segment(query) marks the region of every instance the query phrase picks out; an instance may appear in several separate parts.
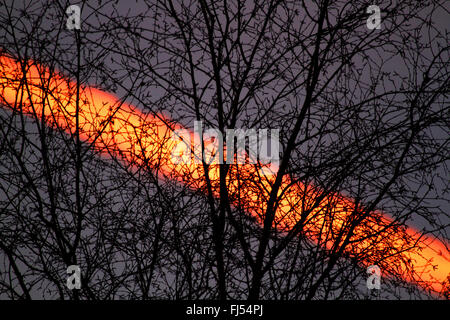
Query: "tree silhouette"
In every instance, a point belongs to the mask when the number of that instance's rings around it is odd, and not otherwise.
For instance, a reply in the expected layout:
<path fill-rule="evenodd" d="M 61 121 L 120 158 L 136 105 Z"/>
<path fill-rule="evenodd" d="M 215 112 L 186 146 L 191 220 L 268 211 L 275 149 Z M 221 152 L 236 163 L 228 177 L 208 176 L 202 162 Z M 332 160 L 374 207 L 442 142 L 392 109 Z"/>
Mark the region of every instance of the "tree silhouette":
<path fill-rule="evenodd" d="M 365 284 L 368 265 L 379 265 L 383 276 L 379 298 L 448 297 L 448 220 L 449 191 L 448 178 L 450 112 L 448 108 L 449 67 L 448 30 L 443 25 L 446 1 L 381 2 L 381 29 L 367 27 L 369 1 L 140 1 L 132 6 L 119 1 L 80 2 L 81 29 L 66 28 L 68 2 L 40 1 L 1 3 L 0 26 L 1 37 L 0 184 L 0 297 L 7 299 L 55 298 L 64 299 L 343 299 L 372 297 Z M 171 165 L 169 154 L 174 142 L 171 132 L 181 126 L 192 129 L 195 120 L 220 131 L 226 141 L 227 129 L 280 129 L 281 159 L 275 175 L 261 175 L 261 163 L 185 164 Z M 68 265 L 81 266 L 81 290 L 66 287 Z M 430 260 L 428 254 L 437 250 L 441 260 Z M 206 148 L 211 142 L 204 140 L 201 147 Z"/>

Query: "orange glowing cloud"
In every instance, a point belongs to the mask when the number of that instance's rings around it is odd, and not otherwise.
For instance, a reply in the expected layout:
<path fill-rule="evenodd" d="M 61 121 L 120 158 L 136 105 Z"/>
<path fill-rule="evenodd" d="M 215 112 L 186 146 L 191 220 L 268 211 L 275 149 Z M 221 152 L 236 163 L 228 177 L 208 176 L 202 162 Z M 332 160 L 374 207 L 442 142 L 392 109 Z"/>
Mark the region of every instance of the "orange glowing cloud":
<path fill-rule="evenodd" d="M 88 86 L 81 86 L 79 105 L 79 129 L 80 137 L 102 153 L 114 156 L 132 165 L 148 164 L 151 168 L 157 168 L 160 175 L 187 185 L 191 188 L 206 191 L 206 181 L 203 167 L 194 161 L 177 163 L 172 159 L 180 140 L 172 138 L 174 130 L 183 128 L 164 116 L 145 113 L 131 105 L 121 102 L 112 95 Z M 441 294 L 448 292 L 448 282 L 450 270 L 450 256 L 447 243 L 421 233 L 412 228 L 394 227 L 391 219 L 379 212 L 372 212 L 357 224 L 343 254 L 350 256 L 364 256 L 364 265 L 379 264 L 386 275 L 399 274 L 405 280 Z M 43 117 L 47 125 L 59 128 L 73 134 L 76 130 L 76 84 L 57 73 L 50 74 L 48 69 L 30 60 L 24 66 L 7 55 L 0 55 L 0 102 L 7 108 L 12 108 L 39 120 Z M 322 199 L 320 189 L 294 181 L 292 177 L 284 176 L 279 195 L 279 200 L 273 227 L 282 232 L 289 232 L 300 220 L 303 224 L 302 230 L 309 239 L 322 244 L 332 250 L 336 244 L 342 244 L 341 231 L 347 230 L 352 221 L 363 213 L 364 208 L 356 205 L 353 200 L 338 194 L 329 194 Z M 251 164 L 231 165 L 226 179 L 230 198 L 234 205 L 240 207 L 262 224 L 271 188 L 276 176 L 267 168 Z M 213 163 L 208 172 L 214 195 L 219 198 L 219 166 Z M 191 139 L 198 138 L 190 131 Z"/>

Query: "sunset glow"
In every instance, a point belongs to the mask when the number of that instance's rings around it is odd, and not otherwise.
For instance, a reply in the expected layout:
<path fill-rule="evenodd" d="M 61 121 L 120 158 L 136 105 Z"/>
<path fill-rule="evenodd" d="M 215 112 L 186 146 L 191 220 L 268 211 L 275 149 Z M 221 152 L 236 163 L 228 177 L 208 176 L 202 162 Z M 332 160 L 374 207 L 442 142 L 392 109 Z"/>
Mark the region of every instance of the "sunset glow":
<path fill-rule="evenodd" d="M 112 155 L 134 166 L 148 165 L 157 169 L 162 177 L 187 185 L 192 189 L 206 191 L 206 181 L 204 177 L 203 166 L 193 162 L 175 164 L 172 160 L 172 153 L 179 142 L 172 138 L 173 130 L 183 128 L 165 116 L 146 113 L 131 105 L 121 102 L 114 96 L 92 87 L 82 86 L 79 105 L 79 130 L 81 139 L 92 144 L 94 148 L 104 155 Z M 363 255 L 371 258 L 365 260 L 366 267 L 375 263 L 380 266 L 384 275 L 400 274 L 404 280 L 441 294 L 448 289 L 448 280 L 450 273 L 450 256 L 448 243 L 422 234 L 413 228 L 400 228 L 393 232 L 390 218 L 381 212 L 371 212 L 356 227 L 345 252 L 347 256 Z M 31 61 L 25 66 L 4 54 L 0 59 L 0 102 L 6 109 L 18 111 L 39 121 L 44 120 L 46 124 L 72 134 L 76 133 L 76 83 L 58 74 L 52 74 L 43 66 Z M 341 230 L 347 230 L 352 220 L 364 214 L 364 208 L 356 205 L 353 200 L 338 194 L 328 194 L 321 199 L 321 190 L 312 185 L 306 185 L 299 182 L 292 183 L 294 178 L 286 175 L 279 192 L 279 202 L 273 227 L 285 234 L 303 218 L 303 231 L 308 238 L 333 250 L 333 245 L 340 244 L 345 240 L 339 236 Z M 276 176 L 270 169 L 252 164 L 231 165 L 227 177 L 228 191 L 233 204 L 242 208 L 259 222 L 263 221 L 271 188 Z M 219 165 L 212 164 L 208 173 L 215 196 L 219 198 Z M 307 213 L 306 217 L 302 217 L 302 213 Z"/>

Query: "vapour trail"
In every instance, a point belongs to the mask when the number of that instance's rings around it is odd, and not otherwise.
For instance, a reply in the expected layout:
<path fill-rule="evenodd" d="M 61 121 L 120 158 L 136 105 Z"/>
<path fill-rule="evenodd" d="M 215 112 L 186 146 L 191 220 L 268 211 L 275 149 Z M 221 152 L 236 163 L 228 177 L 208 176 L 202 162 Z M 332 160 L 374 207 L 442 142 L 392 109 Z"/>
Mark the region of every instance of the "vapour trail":
<path fill-rule="evenodd" d="M 114 96 L 98 89 L 82 85 L 80 94 L 78 118 L 80 138 L 89 143 L 100 153 L 113 156 L 134 166 L 148 165 L 158 171 L 159 175 L 186 185 L 191 188 L 208 192 L 203 166 L 193 161 L 173 161 L 173 155 L 177 155 L 181 141 L 173 138 L 173 130 L 183 128 L 165 116 L 146 113 L 131 105 L 121 102 Z M 351 257 L 364 256 L 364 266 L 378 264 L 387 276 L 397 274 L 405 280 L 442 295 L 447 292 L 450 272 L 450 255 L 448 243 L 422 233 L 411 227 L 393 227 L 393 221 L 383 213 L 376 211 L 369 213 L 356 227 L 344 254 Z M 3 53 L 0 57 L 0 104 L 5 108 L 15 110 L 73 135 L 76 131 L 76 83 L 56 72 L 51 74 L 46 67 L 33 61 L 19 62 Z M 312 185 L 303 184 L 286 175 L 283 179 L 279 194 L 279 201 L 273 227 L 285 234 L 303 219 L 302 232 L 311 240 L 326 246 L 330 250 L 336 249 L 344 241 L 340 237 L 340 232 L 348 229 L 353 220 L 364 212 L 364 208 L 349 198 L 334 192 L 321 199 L 321 190 Z M 240 207 L 262 224 L 271 188 L 276 176 L 268 167 L 249 164 L 231 165 L 226 179 L 230 198 L 235 207 Z M 219 198 L 219 165 L 212 164 L 208 173 L 214 195 Z M 191 132 L 191 139 L 199 139 Z"/>

